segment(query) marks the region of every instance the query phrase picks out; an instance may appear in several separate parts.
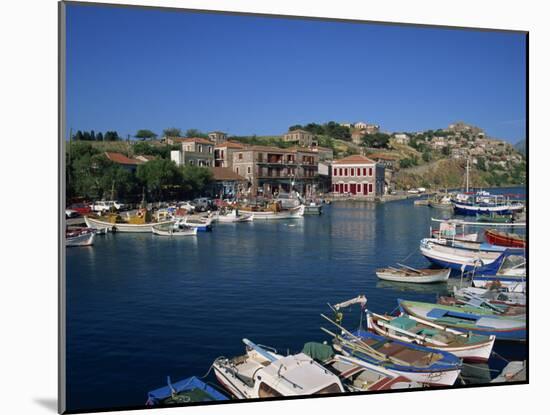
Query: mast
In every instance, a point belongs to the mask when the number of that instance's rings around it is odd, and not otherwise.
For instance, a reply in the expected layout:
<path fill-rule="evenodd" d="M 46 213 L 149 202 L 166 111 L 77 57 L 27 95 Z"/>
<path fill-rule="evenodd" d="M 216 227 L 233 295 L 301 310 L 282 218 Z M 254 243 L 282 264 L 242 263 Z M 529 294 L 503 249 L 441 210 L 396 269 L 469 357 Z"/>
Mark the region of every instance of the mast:
<path fill-rule="evenodd" d="M 466 193 L 470 192 L 469 191 L 469 158 L 467 158 L 466 173 Z"/>

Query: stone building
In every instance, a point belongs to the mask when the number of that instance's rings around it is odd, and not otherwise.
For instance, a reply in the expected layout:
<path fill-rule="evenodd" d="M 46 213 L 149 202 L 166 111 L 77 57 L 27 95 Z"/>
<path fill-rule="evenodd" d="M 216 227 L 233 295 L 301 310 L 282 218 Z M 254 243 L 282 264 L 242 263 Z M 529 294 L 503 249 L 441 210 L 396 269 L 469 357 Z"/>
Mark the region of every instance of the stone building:
<path fill-rule="evenodd" d="M 178 166 L 185 165 L 190 165 L 211 167 L 214 166 L 214 143 L 208 140 L 201 138 L 186 138 L 178 141 L 181 145 L 181 150 L 175 150 L 171 151 L 171 158 Z"/>
<path fill-rule="evenodd" d="M 334 161 L 332 165 L 332 181 L 331 190 L 336 195 L 347 195 L 352 197 L 370 199 L 384 195 L 384 190 L 385 170 L 384 166 L 367 157 L 360 155 L 353 155 L 342 159 Z"/>
<path fill-rule="evenodd" d="M 214 149 L 214 163 L 215 167 L 221 167 L 232 168 L 233 162 L 233 153 L 236 151 L 242 150 L 246 147 L 242 144 L 237 142 L 227 141 L 221 144 L 217 144 Z"/>
<path fill-rule="evenodd" d="M 316 138 L 315 140 L 315 135 L 307 131 L 300 129 L 292 130 L 283 135 L 283 141 L 288 142 L 294 142 L 303 147 L 310 147 L 318 144 Z"/>
<path fill-rule="evenodd" d="M 210 140 L 216 144 L 220 144 L 224 143 L 227 139 L 227 134 L 223 132 L 219 131 L 214 131 L 207 134 Z"/>
<path fill-rule="evenodd" d="M 247 194 L 252 197 L 259 195 L 270 197 L 275 193 L 296 191 L 303 195 L 307 195 L 316 191 L 316 183 L 318 176 L 318 167 L 319 155 L 314 151 L 303 148 L 286 149 L 268 146 L 252 146 L 233 152 L 233 171 L 247 179 L 248 183 Z"/>

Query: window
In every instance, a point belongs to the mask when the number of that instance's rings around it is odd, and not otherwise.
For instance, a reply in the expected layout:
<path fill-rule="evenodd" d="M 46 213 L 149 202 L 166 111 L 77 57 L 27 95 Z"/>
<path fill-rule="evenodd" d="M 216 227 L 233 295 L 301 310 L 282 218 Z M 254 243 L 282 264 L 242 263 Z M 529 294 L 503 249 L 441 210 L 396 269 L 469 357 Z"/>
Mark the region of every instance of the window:
<path fill-rule="evenodd" d="M 373 191 L 373 187 L 372 183 L 369 183 L 368 185 L 369 193 L 372 193 Z"/>
<path fill-rule="evenodd" d="M 345 168 L 344 171 L 344 175 L 347 176 L 348 176 L 348 168 Z"/>
<path fill-rule="evenodd" d="M 239 174 L 239 167 L 236 167 L 236 173 Z"/>
<path fill-rule="evenodd" d="M 194 165 L 194 160 L 190 160 L 189 163 L 190 165 Z"/>
<path fill-rule="evenodd" d="M 247 168 L 247 173 L 250 174 L 251 172 L 251 168 L 249 165 Z"/>
<path fill-rule="evenodd" d="M 335 168 L 333 170 L 333 176 L 337 176 L 337 170 L 339 169 Z"/>
<path fill-rule="evenodd" d="M 209 151 L 208 151 L 211 155 L 212 151 L 212 147 L 210 146 L 208 147 Z"/>
<path fill-rule="evenodd" d="M 369 169 L 369 176 L 372 176 L 373 171 L 372 167 L 370 168 Z"/>
<path fill-rule="evenodd" d="M 360 194 L 361 192 L 361 184 L 357 184 L 357 194 Z"/>
<path fill-rule="evenodd" d="M 349 192 L 349 188 L 347 182 L 344 186 L 345 192 Z"/>
<path fill-rule="evenodd" d="M 241 153 L 238 154 L 238 159 L 241 160 L 242 160 L 243 156 L 243 154 Z"/>
<path fill-rule="evenodd" d="M 198 144 L 200 145 L 197 145 L 197 150 L 198 152 L 202 152 L 202 145 Z"/>
<path fill-rule="evenodd" d="M 339 168 L 339 176 L 342 176 L 343 174 L 343 169 L 341 168 Z"/>
<path fill-rule="evenodd" d="M 367 169 L 365 168 L 363 168 L 363 176 L 367 176 Z"/>
<path fill-rule="evenodd" d="M 353 176 L 355 175 L 355 170 L 354 168 L 350 168 L 350 175 Z"/>

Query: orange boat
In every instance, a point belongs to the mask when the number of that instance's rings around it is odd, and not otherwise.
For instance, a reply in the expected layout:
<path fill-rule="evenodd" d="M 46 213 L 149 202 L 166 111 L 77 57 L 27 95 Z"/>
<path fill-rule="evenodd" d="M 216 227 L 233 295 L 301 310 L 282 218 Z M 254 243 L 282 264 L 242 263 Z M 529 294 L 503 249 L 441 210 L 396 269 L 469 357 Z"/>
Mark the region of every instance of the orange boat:
<path fill-rule="evenodd" d="M 502 232 L 494 229 L 487 229 L 485 232 L 485 236 L 488 242 L 494 245 L 504 246 L 511 247 L 526 248 L 526 241 L 524 236 L 513 233 Z"/>

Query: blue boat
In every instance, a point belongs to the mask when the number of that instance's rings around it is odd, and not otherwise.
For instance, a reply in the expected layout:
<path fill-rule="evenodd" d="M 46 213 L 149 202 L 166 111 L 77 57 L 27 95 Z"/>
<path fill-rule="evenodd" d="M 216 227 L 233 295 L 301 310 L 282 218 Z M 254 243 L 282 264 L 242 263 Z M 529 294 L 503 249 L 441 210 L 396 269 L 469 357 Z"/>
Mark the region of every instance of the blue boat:
<path fill-rule="evenodd" d="M 162 406 L 177 405 L 198 402 L 223 401 L 230 399 L 211 386 L 194 376 L 174 383 L 172 383 L 169 375 L 167 378 L 167 386 L 148 392 L 147 406 Z"/>
<path fill-rule="evenodd" d="M 423 384 L 442 385 L 454 385 L 462 366 L 462 360 L 449 352 L 433 349 L 415 344 L 387 338 L 361 329 L 336 340 L 335 346 L 341 349 L 343 353 L 349 359 L 353 359 L 353 363 L 361 366 L 361 362 L 381 366 L 409 379 Z"/>
<path fill-rule="evenodd" d="M 468 305 L 448 305 L 419 302 L 398 299 L 399 307 L 402 313 L 405 313 L 411 316 L 423 319 L 467 333 L 469 332 L 488 336 L 493 335 L 499 340 L 522 341 L 526 339 L 526 314 L 510 315 L 505 315 L 490 309 Z"/>
<path fill-rule="evenodd" d="M 478 214 L 501 215 L 510 215 L 516 212 L 523 210 L 524 206 L 522 203 L 513 201 L 501 195 L 493 195 L 487 192 L 480 191 L 474 194 L 458 194 L 452 201 L 455 213 L 462 215 L 470 215 L 474 216 Z"/>

